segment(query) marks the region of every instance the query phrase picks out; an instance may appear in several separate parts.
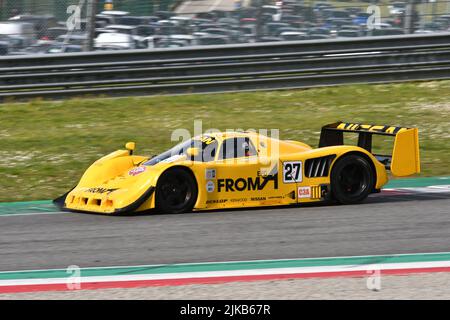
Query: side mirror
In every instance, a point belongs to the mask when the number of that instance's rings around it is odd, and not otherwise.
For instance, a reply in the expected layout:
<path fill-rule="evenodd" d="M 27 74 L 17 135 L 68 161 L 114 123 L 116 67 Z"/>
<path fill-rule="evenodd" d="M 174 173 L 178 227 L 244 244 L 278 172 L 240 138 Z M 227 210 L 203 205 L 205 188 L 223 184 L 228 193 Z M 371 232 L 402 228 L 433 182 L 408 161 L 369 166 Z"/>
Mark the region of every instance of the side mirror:
<path fill-rule="evenodd" d="M 132 155 L 136 147 L 136 143 L 134 142 L 127 142 L 125 146 L 125 147 L 128 151 L 129 149 L 130 155 Z"/>
<path fill-rule="evenodd" d="M 187 156 L 191 158 L 194 158 L 198 156 L 199 154 L 199 148 L 197 148 L 191 147 L 186 150 L 186 152 Z"/>

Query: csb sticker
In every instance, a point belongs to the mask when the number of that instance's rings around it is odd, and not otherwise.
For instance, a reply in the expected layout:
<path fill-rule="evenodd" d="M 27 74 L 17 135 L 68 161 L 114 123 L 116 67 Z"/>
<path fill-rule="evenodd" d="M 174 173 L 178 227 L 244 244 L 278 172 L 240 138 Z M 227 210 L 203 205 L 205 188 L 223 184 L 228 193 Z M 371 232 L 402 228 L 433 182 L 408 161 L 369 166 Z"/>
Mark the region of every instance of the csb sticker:
<path fill-rule="evenodd" d="M 308 185 L 308 187 L 298 187 L 298 198 L 310 198 L 311 196 L 311 189 Z"/>

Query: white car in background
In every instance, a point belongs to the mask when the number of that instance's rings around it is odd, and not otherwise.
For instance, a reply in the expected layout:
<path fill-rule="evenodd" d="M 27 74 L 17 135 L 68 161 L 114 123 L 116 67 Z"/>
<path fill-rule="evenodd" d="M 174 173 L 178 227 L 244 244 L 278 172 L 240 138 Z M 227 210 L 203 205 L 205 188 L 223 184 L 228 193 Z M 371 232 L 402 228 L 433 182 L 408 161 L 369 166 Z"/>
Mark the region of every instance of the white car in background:
<path fill-rule="evenodd" d="M 176 35 L 171 35 L 170 34 L 169 39 L 185 43 L 185 46 L 193 46 L 198 45 L 197 37 L 193 36 L 194 35 L 175 34 Z"/>
<path fill-rule="evenodd" d="M 16 43 L 17 49 L 21 49 L 35 44 L 37 40 L 37 36 L 34 29 L 33 25 L 31 23 L 19 22 L 7 21 L 9 22 L 0 22 L 0 34 L 8 36 L 15 39 Z"/>
<path fill-rule="evenodd" d="M 139 35 L 137 26 L 121 25 L 109 25 L 104 28 L 104 29 L 114 31 L 113 33 L 127 34 L 131 36 L 135 42 L 136 49 L 137 48 L 147 48 L 148 46 L 145 42 L 145 37 Z"/>
<path fill-rule="evenodd" d="M 282 8 L 276 5 L 264 5 L 262 8 L 263 13 L 266 13 L 271 14 L 273 22 L 274 21 L 279 21 L 281 20 L 282 12 Z"/>
<path fill-rule="evenodd" d="M 99 14 L 110 16 L 117 17 L 121 17 L 129 15 L 130 13 L 126 11 L 110 10 L 111 11 L 106 10 L 108 11 L 103 11 Z"/>
<path fill-rule="evenodd" d="M 122 17 L 126 16 L 130 13 L 129 12 L 123 11 L 102 11 L 101 13 L 96 15 L 96 22 L 102 22 L 104 26 L 105 25 L 117 23 L 117 19 L 118 20 Z"/>
<path fill-rule="evenodd" d="M 402 2 L 395 2 L 388 6 L 390 14 L 393 15 L 400 15 L 404 13 L 405 13 L 406 9 L 406 4 Z"/>
<path fill-rule="evenodd" d="M 179 26 L 181 27 L 185 27 L 189 26 L 189 25 L 192 20 L 192 18 L 191 17 L 183 16 L 172 16 L 174 17 L 170 17 L 169 21 L 172 21 L 176 23 L 178 27 Z"/>
<path fill-rule="evenodd" d="M 307 34 L 303 32 L 285 31 L 287 32 L 284 32 L 280 33 L 279 37 L 285 41 L 293 41 L 306 40 L 307 38 Z"/>
<path fill-rule="evenodd" d="M 136 43 L 132 36 L 128 34 L 123 33 L 111 32 L 105 33 L 100 33 L 97 37 L 94 42 L 95 49 L 99 50 L 108 48 L 109 49 L 120 49 L 124 50 L 131 49 L 136 49 Z"/>

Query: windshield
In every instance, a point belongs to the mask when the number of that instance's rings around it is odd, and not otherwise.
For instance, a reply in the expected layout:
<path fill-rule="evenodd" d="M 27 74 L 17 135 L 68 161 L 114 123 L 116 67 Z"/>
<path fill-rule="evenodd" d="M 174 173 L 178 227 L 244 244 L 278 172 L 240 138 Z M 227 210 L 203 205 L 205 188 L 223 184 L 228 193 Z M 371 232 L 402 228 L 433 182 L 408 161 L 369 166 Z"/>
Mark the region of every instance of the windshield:
<path fill-rule="evenodd" d="M 207 162 L 215 160 L 216 151 L 218 147 L 218 142 L 214 137 L 208 136 L 204 136 L 196 139 L 191 139 L 181 143 L 171 149 L 152 158 L 143 164 L 146 165 L 151 166 L 156 164 L 160 162 L 172 162 L 185 157 L 188 148 L 199 148 L 199 154 L 192 160 L 196 161 Z"/>

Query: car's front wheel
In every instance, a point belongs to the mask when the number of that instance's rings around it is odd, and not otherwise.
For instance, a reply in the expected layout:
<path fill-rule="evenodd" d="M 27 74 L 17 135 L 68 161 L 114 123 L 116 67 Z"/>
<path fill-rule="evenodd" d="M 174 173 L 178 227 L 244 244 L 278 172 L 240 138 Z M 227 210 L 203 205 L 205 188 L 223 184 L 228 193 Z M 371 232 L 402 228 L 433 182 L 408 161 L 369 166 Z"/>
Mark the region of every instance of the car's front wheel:
<path fill-rule="evenodd" d="M 156 191 L 156 209 L 163 213 L 181 213 L 191 211 L 195 204 L 198 192 L 197 185 L 194 177 L 187 170 L 180 168 L 172 168 L 163 173 L 158 180 Z"/>
<path fill-rule="evenodd" d="M 339 202 L 343 204 L 351 204 L 360 202 L 366 198 L 372 192 L 375 182 L 375 177 L 371 166 L 369 162 L 365 157 L 355 154 L 351 154 L 338 159 L 333 167 L 331 175 L 331 190 L 334 198 Z"/>

